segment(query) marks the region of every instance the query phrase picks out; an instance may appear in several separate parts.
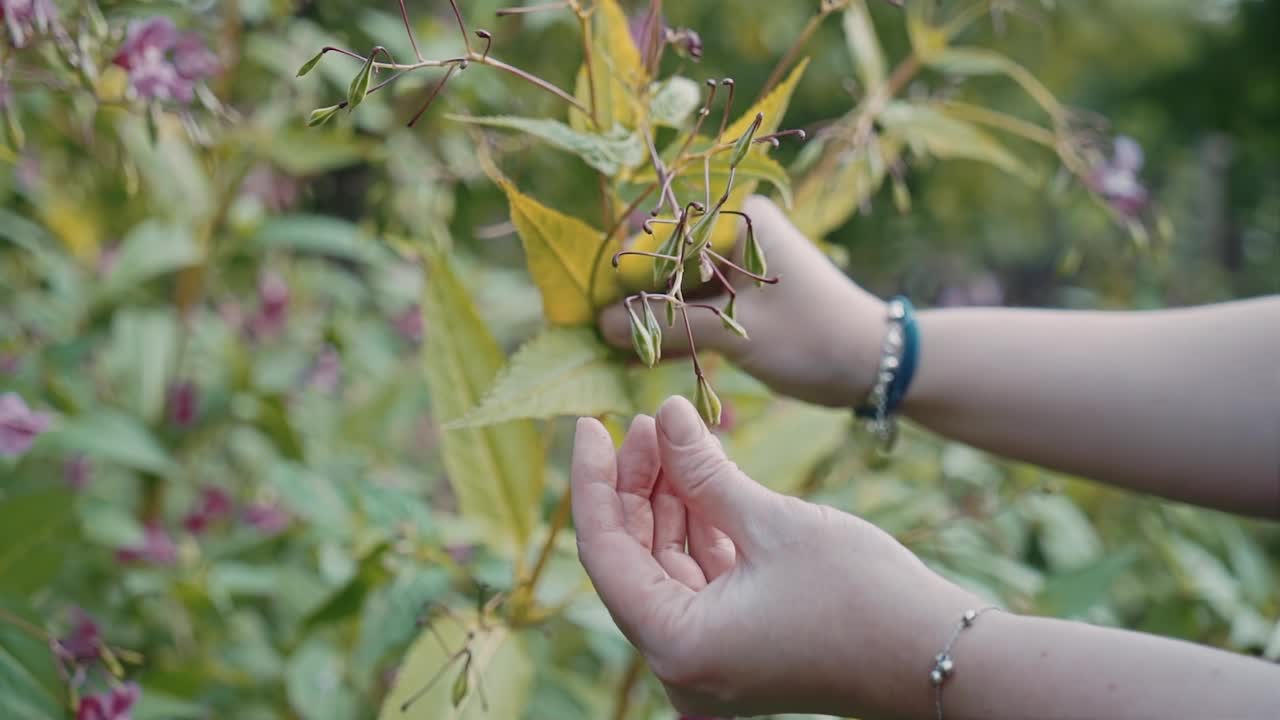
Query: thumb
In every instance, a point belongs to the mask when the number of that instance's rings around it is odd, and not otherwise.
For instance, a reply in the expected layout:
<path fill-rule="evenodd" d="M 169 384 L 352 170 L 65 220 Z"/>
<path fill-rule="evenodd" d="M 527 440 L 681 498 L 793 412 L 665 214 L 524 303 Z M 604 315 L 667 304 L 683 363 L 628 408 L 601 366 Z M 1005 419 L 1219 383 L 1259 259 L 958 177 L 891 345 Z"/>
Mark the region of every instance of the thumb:
<path fill-rule="evenodd" d="M 732 541 L 748 553 L 761 546 L 758 541 L 762 527 L 777 499 L 774 494 L 745 475 L 726 455 L 718 439 L 708 431 L 692 404 L 683 397 L 675 396 L 666 401 L 657 412 L 657 433 L 663 476 L 690 510 L 727 534 Z"/>

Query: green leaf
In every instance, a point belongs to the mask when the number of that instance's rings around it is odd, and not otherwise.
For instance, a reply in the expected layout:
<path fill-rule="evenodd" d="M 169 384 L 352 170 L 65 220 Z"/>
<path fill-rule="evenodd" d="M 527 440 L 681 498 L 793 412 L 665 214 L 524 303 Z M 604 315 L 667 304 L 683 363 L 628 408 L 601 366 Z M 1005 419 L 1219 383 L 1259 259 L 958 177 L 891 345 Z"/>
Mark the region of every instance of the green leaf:
<path fill-rule="evenodd" d="M 66 556 L 65 550 L 77 539 L 72 499 L 67 491 L 59 489 L 18 495 L 0 501 L 0 588 L 15 595 L 25 595 L 42 588 L 56 577 Z"/>
<path fill-rule="evenodd" d="M 879 140 L 866 143 L 856 148 L 830 151 L 835 153 L 831 162 L 820 164 L 803 178 L 797 188 L 790 218 L 806 236 L 815 239 L 822 238 L 842 225 L 862 206 L 869 200 L 882 185 L 887 174 L 887 169 L 899 158 L 901 144 L 892 138 L 882 136 Z"/>
<path fill-rule="evenodd" d="M 298 716 L 313 720 L 353 720 L 364 716 L 356 694 L 346 681 L 344 654 L 330 641 L 322 637 L 312 636 L 303 643 L 290 659 L 286 669 L 285 684 L 290 704 Z"/>
<path fill-rule="evenodd" d="M 785 79 L 726 128 L 723 138 L 727 141 L 742 136 L 754 122 L 756 114 L 763 114 L 764 118 L 758 131 L 758 135 L 767 135 L 777 131 L 784 117 L 795 89 L 809 64 L 809 59 L 805 58 L 793 68 Z M 763 145 L 760 153 L 765 151 Z"/>
<path fill-rule="evenodd" d="M 496 624 L 480 628 L 471 615 L 460 618 L 475 634 L 472 644 L 472 671 L 479 686 L 464 696 L 455 707 L 452 702 L 455 686 L 449 682 L 463 666 L 462 657 L 450 657 L 463 647 L 465 630 L 454 620 L 442 619 L 434 624 L 449 651 L 448 655 L 429 630 L 424 630 L 409 651 L 399 669 L 395 685 L 384 701 L 378 720 L 480 720 L 496 718 L 519 718 L 524 714 L 532 685 L 534 668 L 521 639 L 508 628 Z M 404 708 L 433 678 L 437 679 L 430 689 Z M 481 690 L 488 703 L 487 713 L 480 700 Z"/>
<path fill-rule="evenodd" d="M 1027 514 L 1037 527 L 1040 546 L 1049 568 L 1054 571 L 1073 570 L 1089 564 L 1102 555 L 1104 549 L 1102 542 L 1089 519 L 1068 497 L 1061 495 L 1032 495 L 1023 502 Z"/>
<path fill-rule="evenodd" d="M 494 117 L 478 117 L 449 115 L 449 119 L 478 125 L 517 130 L 537 137 L 559 148 L 577 155 L 593 168 L 609 176 L 618 175 L 622 170 L 638 166 L 646 160 L 646 150 L 639 134 L 616 125 L 606 134 L 581 132 L 561 122 L 554 120 L 506 116 Z"/>
<path fill-rule="evenodd" d="M 795 494 L 799 492 L 815 467 L 845 441 L 849 434 L 850 414 L 846 411 L 833 410 L 787 400 L 779 400 L 767 412 L 731 432 L 725 444 L 727 453 L 748 476 L 782 493 Z"/>
<path fill-rule="evenodd" d="M 167 451 L 135 417 L 110 409 L 100 409 L 89 414 L 74 418 L 62 427 L 43 436 L 38 441 L 47 447 L 70 453 L 79 452 L 94 458 L 115 463 L 127 468 L 164 475 L 174 469 L 174 463 Z"/>
<path fill-rule="evenodd" d="M 467 428 L 446 433 L 441 440 L 443 462 L 463 516 L 483 527 L 493 548 L 510 559 L 523 549 L 533 534 L 544 482 L 544 452 L 537 429 L 531 421 L 523 420 L 482 428 Z M 428 327 L 432 328 L 432 345 L 424 354 L 427 380 L 436 417 L 446 422 L 461 417 L 480 402 L 503 366 L 503 355 L 446 255 L 430 252 L 426 259 L 428 278 L 422 304 Z"/>
<path fill-rule="evenodd" d="M 388 256 L 385 249 L 369 238 L 355 225 L 347 221 L 325 216 L 301 215 L 291 215 L 265 221 L 252 240 L 261 250 L 286 249 L 307 253 L 312 253 L 334 258 L 372 264 Z"/>
<path fill-rule="evenodd" d="M 64 706 L 64 689 L 47 642 L 29 635 L 9 622 L 0 621 L 0 717 L 27 720 L 62 720 L 68 715 Z M 42 627 L 43 619 L 23 602 L 11 596 L 0 596 L 0 608 L 36 627 Z M 6 591 L 11 589 L 0 581 Z"/>
<path fill-rule="evenodd" d="M 299 463 L 281 461 L 267 475 L 267 480 L 279 495 L 282 502 L 287 509 L 327 533 L 342 535 L 349 529 L 351 512 L 345 500 L 329 478 L 317 471 Z"/>
<path fill-rule="evenodd" d="M 170 308 L 125 307 L 116 311 L 112 317 L 111 338 L 102 355 L 102 364 L 123 406 L 145 422 L 154 423 L 163 417 L 167 401 L 167 387 L 177 360 L 180 330 L 176 313 Z"/>
<path fill-rule="evenodd" d="M 148 220 L 132 229 L 126 237 L 110 273 L 105 280 L 101 292 L 101 301 L 107 301 L 153 278 L 201 263 L 203 254 L 186 226 Z"/>
<path fill-rule="evenodd" d="M 545 419 L 560 416 L 599 416 L 607 413 L 628 414 L 633 412 L 622 367 L 609 361 L 610 351 L 590 328 L 548 328 L 515 353 L 482 402 L 461 418 L 447 425 L 448 429 L 484 426 L 517 419 Z"/>
<path fill-rule="evenodd" d="M 441 567 L 425 568 L 409 567 L 400 572 L 394 580 L 374 590 L 366 602 L 361 613 L 359 636 L 353 653 L 352 667 L 372 678 L 391 649 L 406 647 L 419 630 L 417 624 L 428 604 L 441 598 L 449 589 L 449 573 Z"/>
<path fill-rule="evenodd" d="M 699 83 L 681 76 L 673 76 L 652 86 L 649 110 L 650 120 L 655 126 L 678 127 L 683 126 L 690 117 L 701 105 L 703 88 Z"/>
<path fill-rule="evenodd" d="M 599 252 L 604 234 L 580 220 L 547 207 L 520 192 L 509 183 L 502 181 L 501 186 L 508 198 L 512 219 L 524 247 L 530 275 L 541 292 L 545 315 L 553 325 L 587 325 L 595 322 L 595 309 L 617 298 L 620 293 L 616 274 L 610 265 L 612 248 Z M 589 297 L 589 286 L 593 279 L 592 260 L 598 256 L 599 260 L 594 273 L 595 297 Z"/>
<path fill-rule="evenodd" d="M 1239 583 L 1219 558 L 1200 545 L 1181 537 L 1175 537 L 1168 540 L 1168 546 L 1194 593 L 1226 621 L 1234 617 L 1241 605 Z"/>
<path fill-rule="evenodd" d="M 146 190 L 138 195 L 147 199 L 147 205 L 160 217 L 176 219 L 192 226 L 207 220 L 214 209 L 214 199 L 220 195 L 212 190 L 212 184 L 201 160 L 185 138 L 185 134 L 165 133 L 156 144 L 149 136 L 146 123 L 136 118 L 120 122 L 120 133 L 130 158 L 136 165 Z"/>
<path fill-rule="evenodd" d="M 1270 563 L 1264 550 L 1256 538 L 1246 532 L 1237 519 L 1220 517 L 1217 523 L 1225 545 L 1230 566 L 1246 597 L 1259 607 L 1264 607 L 1276 588 Z"/>
<path fill-rule="evenodd" d="M 1021 162 L 992 136 L 971 123 L 952 117 L 932 106 L 923 103 L 893 102 L 880 114 L 880 121 L 888 131 L 897 134 L 916 151 L 927 153 L 942 159 L 968 159 L 988 163 L 1029 182 L 1034 182 L 1034 176 Z"/>
<path fill-rule="evenodd" d="M 886 60 L 875 30 L 869 11 L 864 0 L 853 0 L 843 15 L 843 26 L 845 37 L 858 77 L 868 94 L 877 92 L 883 87 L 886 77 Z"/>
<path fill-rule="evenodd" d="M 631 35 L 627 15 L 616 0 L 596 0 L 592 14 L 591 33 L 592 54 L 589 73 L 586 63 L 577 72 L 574 96 L 583 107 L 596 109 L 594 119 L 572 107 L 569 112 L 569 123 L 575 130 L 586 131 L 594 127 L 600 129 L 618 126 L 633 129 L 639 125 L 641 109 L 637 102 L 637 91 L 648 86 L 649 78 L 643 64 L 641 54 Z"/>
<path fill-rule="evenodd" d="M 965 76 L 984 75 L 1005 75 L 1017 83 L 1051 116 L 1056 117 L 1062 112 L 1061 105 L 1051 91 L 1036 78 L 1034 74 L 1018 63 L 998 52 L 981 48 L 960 47 L 943 50 L 928 61 L 930 65 L 948 74 Z"/>
<path fill-rule="evenodd" d="M 1127 572 L 1137 558 L 1137 553 L 1130 548 L 1121 552 L 1109 554 L 1073 570 L 1057 573 L 1047 578 L 1039 597 L 1040 607 L 1054 615 L 1067 618 L 1084 616 L 1091 608 L 1106 602 L 1113 583 Z"/>
<path fill-rule="evenodd" d="M 947 33 L 943 28 L 936 26 L 932 23 L 933 3 L 912 1 L 907 4 L 907 29 L 912 48 L 917 56 L 925 63 L 929 62 L 947 47 L 949 40 Z"/>
<path fill-rule="evenodd" d="M 358 569 L 354 576 L 334 593 L 321 605 L 308 614 L 302 623 L 303 630 L 309 632 L 322 625 L 354 619 L 360 611 L 370 591 L 384 582 L 388 574 L 383 565 L 383 557 L 387 548 L 387 544 L 380 544 L 367 553 L 360 561 Z"/>

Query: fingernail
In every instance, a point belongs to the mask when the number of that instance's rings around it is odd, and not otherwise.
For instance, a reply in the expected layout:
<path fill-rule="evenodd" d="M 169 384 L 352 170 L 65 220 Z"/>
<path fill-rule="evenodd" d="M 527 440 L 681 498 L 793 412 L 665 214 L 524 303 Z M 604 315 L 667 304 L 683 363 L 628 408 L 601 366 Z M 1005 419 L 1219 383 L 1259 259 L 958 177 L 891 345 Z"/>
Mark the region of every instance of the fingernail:
<path fill-rule="evenodd" d="M 684 446 L 692 444 L 700 439 L 705 432 L 705 427 L 695 408 L 688 400 L 681 396 L 675 396 L 663 403 L 657 414 L 658 427 L 671 443 L 678 446 Z"/>

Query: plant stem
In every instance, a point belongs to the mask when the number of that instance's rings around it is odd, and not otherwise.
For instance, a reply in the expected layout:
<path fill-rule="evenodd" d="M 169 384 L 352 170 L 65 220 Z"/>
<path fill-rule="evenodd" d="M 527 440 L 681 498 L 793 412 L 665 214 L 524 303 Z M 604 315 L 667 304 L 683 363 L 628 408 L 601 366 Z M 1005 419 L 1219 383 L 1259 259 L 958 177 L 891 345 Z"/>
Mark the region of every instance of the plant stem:
<path fill-rule="evenodd" d="M 411 22 L 407 10 L 406 5 L 404 0 L 400 0 L 399 5 L 403 23 L 407 34 L 414 51 L 417 61 L 422 62 L 424 59 L 420 50 L 416 42 L 415 34 L 413 31 Z"/>
<path fill-rule="evenodd" d="M 637 209 L 653 192 L 658 186 L 656 182 L 651 184 L 619 215 L 611 228 L 605 233 L 597 247 L 593 257 L 588 286 L 588 301 L 594 305 L 596 285 L 602 258 L 607 248 L 620 229 L 624 227 L 626 222 Z"/>
<path fill-rule="evenodd" d="M 761 95 L 765 95 L 781 81 L 782 77 L 794 62 L 801 49 L 811 38 L 828 15 L 837 10 L 844 9 L 848 4 L 848 0 L 839 0 L 830 2 L 823 2 L 822 6 L 818 13 L 810 18 L 787 52 L 775 67 L 761 91 Z"/>
<path fill-rule="evenodd" d="M 531 598 L 539 580 L 553 551 L 558 534 L 566 525 L 571 515 L 572 503 L 572 493 L 571 488 L 566 488 L 554 512 L 548 536 L 542 546 L 538 557 L 526 583 Z"/>
<path fill-rule="evenodd" d="M 470 38 L 468 33 L 458 5 L 456 0 L 449 0 L 450 5 L 459 28 L 468 55 L 474 54 L 471 47 Z"/>
<path fill-rule="evenodd" d="M 1056 151 L 1058 146 L 1058 138 L 1053 132 L 1030 122 L 976 105 L 955 101 L 946 101 L 941 104 L 953 115 L 964 118 L 973 122 L 999 129 L 1045 146 Z"/>
<path fill-rule="evenodd" d="M 631 696 L 644 668 L 645 664 L 643 657 L 638 651 L 633 650 L 630 660 L 624 672 L 622 681 L 617 690 L 615 709 L 613 720 L 626 720 L 630 710 Z"/>

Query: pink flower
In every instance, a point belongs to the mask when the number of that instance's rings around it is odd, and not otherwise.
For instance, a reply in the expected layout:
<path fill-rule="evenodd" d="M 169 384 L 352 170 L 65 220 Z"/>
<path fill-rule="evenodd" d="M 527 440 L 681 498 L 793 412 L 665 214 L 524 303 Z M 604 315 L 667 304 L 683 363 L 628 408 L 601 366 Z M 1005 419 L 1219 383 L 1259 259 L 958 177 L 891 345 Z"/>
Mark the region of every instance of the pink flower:
<path fill-rule="evenodd" d="M 74 610 L 75 624 L 68 634 L 57 641 L 62 656 L 73 663 L 84 664 L 95 662 L 100 656 L 102 641 L 100 629 L 96 622 L 86 613 L 80 609 Z"/>
<path fill-rule="evenodd" d="M 63 477 L 68 487 L 76 491 L 84 490 L 90 481 L 92 474 L 92 463 L 86 455 L 79 453 L 66 457 L 63 466 Z"/>
<path fill-rule="evenodd" d="M 188 104 L 194 97 L 195 84 L 202 79 L 216 74 L 220 68 L 216 57 L 209 51 L 202 38 L 194 33 L 180 33 L 170 19 L 161 15 L 131 24 L 127 37 L 112 62 L 128 71 L 130 87 L 143 100 L 176 101 Z"/>
<path fill-rule="evenodd" d="M 342 360 L 337 350 L 329 345 L 325 345 L 317 355 L 312 366 L 308 371 L 304 382 L 305 386 L 326 393 L 334 393 L 338 388 L 341 380 Z"/>
<path fill-rule="evenodd" d="M 99 694 L 86 696 L 80 701 L 75 720 L 131 720 L 131 710 L 141 694 L 140 687 L 135 683 L 129 682 Z"/>
<path fill-rule="evenodd" d="M 202 488 L 200 497 L 194 509 L 186 515 L 183 521 L 184 528 L 193 534 L 201 534 L 211 525 L 226 519 L 230 517 L 233 511 L 233 501 L 231 496 L 225 489 L 213 486 Z"/>
<path fill-rule="evenodd" d="M 1138 216 L 1148 205 L 1149 193 L 1138 177 L 1144 163 L 1144 153 L 1142 147 L 1133 138 L 1121 136 L 1116 138 L 1113 144 L 1113 157 L 1094 168 L 1092 174 L 1087 180 L 1089 187 L 1104 198 L 1116 211 L 1130 218 Z"/>
<path fill-rule="evenodd" d="M 281 334 L 287 325 L 290 300 L 290 289 L 284 278 L 276 272 L 267 271 L 260 276 L 258 287 L 259 308 L 257 313 L 250 322 L 250 332 L 255 339 L 262 340 L 271 339 Z"/>
<path fill-rule="evenodd" d="M 119 562 L 128 564 L 143 563 L 154 565 L 173 565 L 177 559 L 177 548 L 170 534 L 157 523 L 153 522 L 145 526 L 142 544 L 117 550 L 116 557 Z"/>
<path fill-rule="evenodd" d="M 30 38 L 37 33 L 46 33 L 57 24 L 57 9 L 51 0 L 0 0 L 0 16 L 8 30 L 12 42 L 15 47 L 21 48 L 25 46 Z"/>
<path fill-rule="evenodd" d="M 174 426 L 180 429 L 190 428 L 196 421 L 199 411 L 199 402 L 198 389 L 192 381 L 180 381 L 171 385 L 168 392 L 167 405 L 168 420 Z"/>
<path fill-rule="evenodd" d="M 276 504 L 259 502 L 246 506 L 242 515 L 245 522 L 264 535 L 273 536 L 285 531 L 291 523 L 291 519 L 288 513 Z"/>
<path fill-rule="evenodd" d="M 21 455 L 28 451 L 38 436 L 48 430 L 51 419 L 46 414 L 32 411 L 17 393 L 10 392 L 0 395 L 0 457 L 12 457 Z"/>
<path fill-rule="evenodd" d="M 415 346 L 421 344 L 425 335 L 425 328 L 420 304 L 413 303 L 394 316 L 393 325 L 399 335 L 407 342 Z"/>

